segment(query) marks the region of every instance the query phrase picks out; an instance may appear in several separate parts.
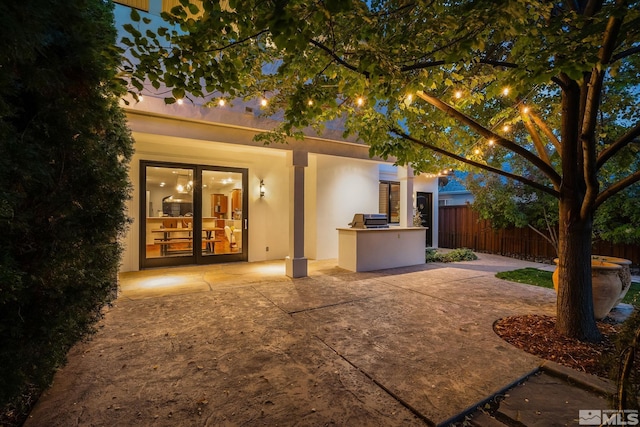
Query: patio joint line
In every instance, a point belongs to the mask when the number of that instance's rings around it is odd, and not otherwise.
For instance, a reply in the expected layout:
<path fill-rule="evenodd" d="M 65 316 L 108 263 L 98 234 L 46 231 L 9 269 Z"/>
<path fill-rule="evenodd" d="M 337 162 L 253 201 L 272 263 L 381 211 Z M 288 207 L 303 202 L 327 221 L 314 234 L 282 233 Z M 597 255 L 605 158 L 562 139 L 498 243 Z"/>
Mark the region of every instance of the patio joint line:
<path fill-rule="evenodd" d="M 370 297 L 366 297 L 345 301 L 314 307 L 291 311 L 287 311 L 288 315 L 293 315 L 323 309 L 358 302 L 365 301 L 376 297 L 371 295 Z"/>
<path fill-rule="evenodd" d="M 436 424 L 415 408 L 409 403 L 403 399 L 368 373 L 359 367 L 350 360 L 344 356 L 330 345 L 327 342 L 317 335 L 312 335 L 335 354 L 363 375 L 400 404 L 407 409 L 426 424 L 431 427 L 436 427 Z"/>

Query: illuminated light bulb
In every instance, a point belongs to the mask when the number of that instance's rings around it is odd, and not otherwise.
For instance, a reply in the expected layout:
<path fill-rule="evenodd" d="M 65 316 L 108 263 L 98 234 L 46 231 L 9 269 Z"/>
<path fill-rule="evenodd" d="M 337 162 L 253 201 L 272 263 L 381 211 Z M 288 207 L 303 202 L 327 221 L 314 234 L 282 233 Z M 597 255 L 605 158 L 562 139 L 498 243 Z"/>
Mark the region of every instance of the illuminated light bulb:
<path fill-rule="evenodd" d="M 510 126 L 508 125 L 504 125 L 502 129 L 503 129 L 504 132 L 509 132 L 510 128 Z"/>
<path fill-rule="evenodd" d="M 226 103 L 224 99 L 219 99 L 218 104 L 218 105 L 222 107 L 225 106 Z"/>
<path fill-rule="evenodd" d="M 510 90 L 508 87 L 506 87 L 502 90 L 502 94 L 505 96 L 507 96 L 509 94 Z"/>
<path fill-rule="evenodd" d="M 260 102 L 260 103 L 262 107 L 266 107 L 268 104 L 268 103 L 267 99 L 263 98 L 262 98 Z"/>
<path fill-rule="evenodd" d="M 412 94 L 408 94 L 406 97 L 407 102 L 410 102 L 408 103 L 412 102 L 413 99 L 413 95 Z"/>
<path fill-rule="evenodd" d="M 523 113 L 527 114 L 530 111 L 528 106 L 525 106 L 523 109 Z"/>
<path fill-rule="evenodd" d="M 457 100 L 458 99 L 462 98 L 462 91 L 458 90 L 456 92 L 455 90 L 454 96 Z"/>
<path fill-rule="evenodd" d="M 488 141 L 488 145 L 490 146 L 494 146 L 495 142 L 493 139 L 489 139 Z"/>
<path fill-rule="evenodd" d="M 362 97 L 358 97 L 356 101 L 356 103 L 358 106 L 362 106 L 364 103 L 364 99 Z"/>
<path fill-rule="evenodd" d="M 143 102 L 144 98 L 141 94 L 138 98 L 138 100 L 139 102 Z"/>
<path fill-rule="evenodd" d="M 313 100 L 308 100 L 307 104 L 309 105 L 307 106 L 312 106 L 313 104 Z"/>
<path fill-rule="evenodd" d="M 178 99 L 177 102 L 178 105 L 182 105 L 183 104 L 183 100 L 182 99 Z"/>
<path fill-rule="evenodd" d="M 480 149 L 475 148 L 477 149 L 474 150 L 474 154 L 479 155 L 481 153 Z"/>

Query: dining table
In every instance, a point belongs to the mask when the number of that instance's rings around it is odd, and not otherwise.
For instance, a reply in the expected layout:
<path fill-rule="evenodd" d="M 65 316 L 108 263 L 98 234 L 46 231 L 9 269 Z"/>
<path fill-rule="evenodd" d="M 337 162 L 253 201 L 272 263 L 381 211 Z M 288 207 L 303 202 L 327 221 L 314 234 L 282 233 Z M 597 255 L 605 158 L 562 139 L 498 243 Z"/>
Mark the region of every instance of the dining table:
<path fill-rule="evenodd" d="M 169 244 L 174 243 L 187 242 L 191 243 L 193 239 L 192 228 L 188 227 L 163 227 L 165 228 L 153 229 L 150 231 L 153 233 L 162 233 L 162 237 L 154 240 L 161 245 L 160 254 L 164 256 L 169 254 Z M 215 232 L 220 231 L 224 231 L 224 228 L 218 227 L 203 227 L 202 230 L 203 234 L 202 235 L 203 240 L 206 244 L 206 251 L 212 253 L 214 252 Z M 189 232 L 188 236 L 180 237 L 172 237 L 172 233 L 182 233 L 185 232 Z"/>

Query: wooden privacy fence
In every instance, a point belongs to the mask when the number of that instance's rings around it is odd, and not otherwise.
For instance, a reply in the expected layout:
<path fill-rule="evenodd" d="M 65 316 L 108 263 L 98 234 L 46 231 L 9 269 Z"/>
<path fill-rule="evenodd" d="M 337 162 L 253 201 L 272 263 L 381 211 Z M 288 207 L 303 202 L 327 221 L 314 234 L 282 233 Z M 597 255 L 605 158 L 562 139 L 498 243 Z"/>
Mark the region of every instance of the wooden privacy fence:
<path fill-rule="evenodd" d="M 490 221 L 480 219 L 478 213 L 468 205 L 439 207 L 438 226 L 438 246 L 442 248 L 468 248 L 475 251 L 502 255 L 536 261 L 550 261 L 557 256 L 554 247 L 536 232 L 528 228 L 492 229 Z M 636 266 L 640 265 L 640 245 L 632 245 L 613 244 L 606 242 L 596 242 L 592 248 L 592 253 L 630 259 Z"/>

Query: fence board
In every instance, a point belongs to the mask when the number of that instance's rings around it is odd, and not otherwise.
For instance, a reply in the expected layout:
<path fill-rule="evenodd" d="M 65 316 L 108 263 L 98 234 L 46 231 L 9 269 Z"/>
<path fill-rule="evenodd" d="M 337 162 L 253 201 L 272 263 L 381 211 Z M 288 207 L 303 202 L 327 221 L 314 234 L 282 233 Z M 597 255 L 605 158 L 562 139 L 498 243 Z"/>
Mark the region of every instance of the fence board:
<path fill-rule="evenodd" d="M 556 257 L 555 249 L 550 243 L 534 231 L 528 228 L 492 229 L 490 221 L 480 219 L 478 213 L 465 204 L 458 206 L 440 206 L 438 219 L 439 227 L 438 233 L 439 247 L 446 248 L 468 248 L 475 251 L 502 255 L 525 259 L 540 261 L 549 261 Z M 633 245 L 615 244 L 600 241 L 593 244 L 592 253 L 630 259 L 635 267 L 640 265 L 640 245 Z"/>

